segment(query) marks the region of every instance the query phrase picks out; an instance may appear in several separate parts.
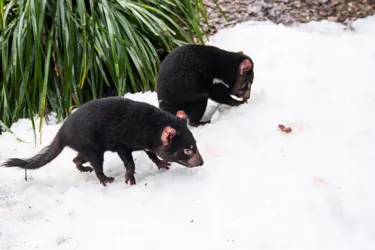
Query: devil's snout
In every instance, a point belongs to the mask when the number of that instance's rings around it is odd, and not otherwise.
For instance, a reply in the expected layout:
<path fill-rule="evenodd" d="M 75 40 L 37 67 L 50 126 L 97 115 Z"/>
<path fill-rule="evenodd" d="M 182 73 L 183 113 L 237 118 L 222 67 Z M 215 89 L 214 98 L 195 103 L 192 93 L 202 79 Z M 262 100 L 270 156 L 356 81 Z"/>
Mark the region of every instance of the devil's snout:
<path fill-rule="evenodd" d="M 201 158 L 198 164 L 196 165 L 198 166 L 202 166 L 204 163 L 203 159 Z"/>
<path fill-rule="evenodd" d="M 201 155 L 199 154 L 201 153 L 197 153 L 196 158 L 197 156 L 198 162 L 197 166 L 202 166 L 204 163 L 204 161 Z"/>
<path fill-rule="evenodd" d="M 204 160 L 203 159 L 199 153 L 196 153 L 188 162 L 191 167 L 195 167 L 202 166 L 204 164 Z"/>

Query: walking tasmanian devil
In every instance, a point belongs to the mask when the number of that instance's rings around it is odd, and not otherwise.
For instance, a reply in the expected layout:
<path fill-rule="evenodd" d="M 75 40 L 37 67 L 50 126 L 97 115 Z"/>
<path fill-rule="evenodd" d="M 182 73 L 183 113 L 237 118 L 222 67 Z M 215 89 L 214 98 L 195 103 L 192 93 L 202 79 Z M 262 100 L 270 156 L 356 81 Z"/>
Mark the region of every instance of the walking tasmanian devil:
<path fill-rule="evenodd" d="M 159 103 L 159 108 L 174 114 L 179 110 L 184 110 L 189 118 L 189 125 L 194 126 L 203 125 L 211 121 L 202 122 L 201 120 L 206 110 L 208 98 L 221 104 L 226 104 L 232 106 L 237 106 L 247 102 L 250 97 L 254 74 L 253 70 L 254 64 L 251 58 L 242 52 L 229 52 L 213 46 L 191 44 L 187 44 L 179 47 L 173 50 L 162 62 L 157 78 L 156 92 Z M 236 96 L 243 99 L 240 101 L 233 99 L 231 95 Z"/>
<path fill-rule="evenodd" d="M 73 160 L 78 170 L 82 172 L 90 172 L 94 170 L 99 181 L 104 185 L 113 182 L 114 178 L 106 176 L 103 172 L 104 153 L 108 151 L 117 152 L 126 167 L 125 183 L 136 184 L 134 176 L 135 166 L 132 155 L 133 151 L 144 150 L 148 156 L 159 168 L 169 169 L 170 162 L 175 162 L 190 168 L 203 165 L 203 160 L 196 145 L 196 141 L 187 126 L 186 114 L 182 111 L 171 114 L 149 104 L 120 97 L 108 97 L 87 102 L 70 115 L 64 122 L 50 145 L 45 147 L 36 155 L 28 159 L 10 158 L 2 165 L 6 167 L 19 167 L 25 169 L 37 169 L 50 162 L 59 155 L 66 145 L 79 153 Z M 89 161 L 93 168 L 82 165 Z"/>

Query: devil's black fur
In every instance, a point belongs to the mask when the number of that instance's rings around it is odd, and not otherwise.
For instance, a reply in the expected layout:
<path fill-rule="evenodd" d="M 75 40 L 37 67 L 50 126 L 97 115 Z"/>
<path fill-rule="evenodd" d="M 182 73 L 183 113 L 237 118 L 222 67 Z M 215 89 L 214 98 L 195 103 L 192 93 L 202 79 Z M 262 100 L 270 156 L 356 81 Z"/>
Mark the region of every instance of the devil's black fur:
<path fill-rule="evenodd" d="M 200 121 L 203 116 L 206 109 L 208 98 L 220 103 L 233 106 L 237 106 L 247 101 L 237 101 L 229 95 L 238 95 L 239 92 L 231 93 L 235 88 L 237 91 L 249 89 L 253 81 L 254 75 L 253 69 L 246 72 L 243 76 L 239 76 L 239 68 L 241 63 L 247 58 L 253 66 L 252 58 L 240 52 L 232 52 L 223 50 L 213 46 L 190 44 L 178 47 L 168 54 L 162 63 L 157 78 L 157 83 L 156 88 L 159 104 L 159 108 L 174 114 L 179 110 L 184 110 L 189 118 L 191 126 L 197 126 L 205 123 Z M 243 93 L 241 93 L 239 97 L 243 97 Z"/>
<path fill-rule="evenodd" d="M 153 162 L 160 168 L 168 168 L 169 162 L 177 162 L 187 166 L 193 162 L 195 166 L 203 165 L 203 161 L 196 146 L 196 142 L 184 119 L 163 111 L 149 104 L 120 97 L 108 97 L 87 102 L 70 115 L 63 124 L 50 145 L 44 148 L 36 155 L 28 159 L 11 158 L 2 165 L 6 167 L 19 167 L 25 169 L 37 169 L 47 164 L 57 157 L 66 146 L 78 152 L 77 157 L 73 160 L 80 171 L 85 172 L 92 171 L 92 168 L 83 166 L 84 162 L 90 162 L 93 167 L 98 178 L 103 185 L 108 182 L 112 182 L 114 178 L 105 176 L 103 172 L 103 159 L 105 151 L 117 152 L 124 163 L 126 170 L 126 182 L 130 180 L 131 184 L 135 184 L 134 174 L 135 166 L 132 155 L 132 151 L 144 150 Z M 162 143 L 161 137 L 164 130 L 168 126 L 174 129 L 176 133 L 172 138 L 168 137 L 168 145 Z M 186 155 L 186 149 L 189 149 L 190 156 Z M 164 160 L 158 160 L 157 154 Z M 192 156 L 196 158 L 191 161 Z"/>

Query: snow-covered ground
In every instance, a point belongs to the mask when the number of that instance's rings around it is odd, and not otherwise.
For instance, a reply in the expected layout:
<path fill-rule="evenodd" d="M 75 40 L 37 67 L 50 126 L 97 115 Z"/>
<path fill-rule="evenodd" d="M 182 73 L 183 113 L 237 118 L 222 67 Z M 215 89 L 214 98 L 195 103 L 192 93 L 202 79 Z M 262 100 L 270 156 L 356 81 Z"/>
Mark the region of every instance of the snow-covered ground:
<path fill-rule="evenodd" d="M 94 173 L 79 173 L 72 162 L 75 152 L 67 148 L 53 162 L 36 171 L 28 171 L 29 181 L 24 181 L 24 170 L 0 168 L 0 249 L 64 249 L 71 250 L 75 249 L 188 250 L 229 250 L 375 250 L 375 76 L 375 16 L 354 23 L 355 32 L 344 30 L 341 25 L 327 22 L 314 23 L 288 28 L 264 22 L 258 23 L 248 22 L 231 29 L 219 31 L 209 43 L 234 51 L 242 50 L 254 58 L 256 73 L 252 96 L 249 104 L 234 108 L 221 107 L 210 125 L 192 129 L 205 162 L 201 168 L 189 169 L 173 164 L 169 171 L 159 171 L 144 153 L 135 153 L 137 186 L 124 185 L 124 166 L 116 154 L 106 152 L 104 165 L 106 175 L 115 177 L 115 182 L 105 187 L 99 184 Z M 0 162 L 9 157 L 30 157 L 51 141 L 61 124 L 44 126 L 43 144 L 34 149 L 31 125 L 28 120 L 21 120 L 12 127 L 18 136 L 31 143 L 20 143 L 8 132 L 0 136 Z M 155 92 L 126 96 L 133 99 L 145 101 L 157 105 Z M 290 126 L 294 131 L 287 135 L 277 129 L 280 123 Z"/>

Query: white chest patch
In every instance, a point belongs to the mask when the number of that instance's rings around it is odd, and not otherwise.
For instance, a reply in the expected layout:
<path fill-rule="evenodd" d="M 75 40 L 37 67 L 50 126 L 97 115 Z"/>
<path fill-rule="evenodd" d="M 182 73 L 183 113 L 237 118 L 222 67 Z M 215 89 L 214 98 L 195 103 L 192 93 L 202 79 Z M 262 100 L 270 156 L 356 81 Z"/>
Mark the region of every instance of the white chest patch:
<path fill-rule="evenodd" d="M 216 84 L 220 84 L 226 87 L 227 88 L 229 88 L 229 85 L 228 85 L 222 80 L 218 78 L 214 78 L 213 81 L 214 86 Z"/>

